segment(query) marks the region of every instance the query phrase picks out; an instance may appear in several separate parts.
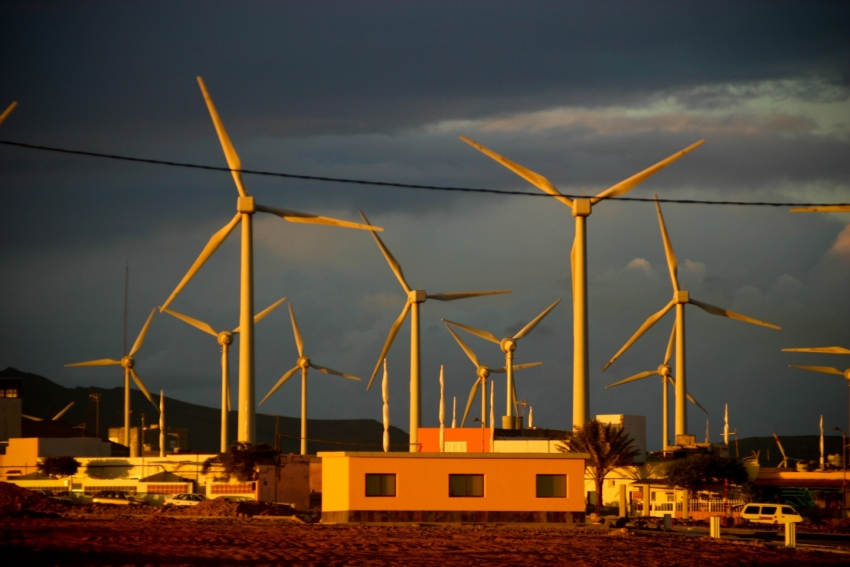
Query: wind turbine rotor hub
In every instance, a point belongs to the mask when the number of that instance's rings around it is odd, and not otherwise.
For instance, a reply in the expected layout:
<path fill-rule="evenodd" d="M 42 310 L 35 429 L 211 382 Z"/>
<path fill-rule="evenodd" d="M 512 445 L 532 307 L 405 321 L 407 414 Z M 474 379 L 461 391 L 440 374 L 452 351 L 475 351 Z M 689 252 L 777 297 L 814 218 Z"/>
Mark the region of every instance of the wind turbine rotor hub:
<path fill-rule="evenodd" d="M 229 331 L 223 331 L 217 335 L 217 342 L 222 346 L 230 346 L 233 342 L 233 333 Z"/>
<path fill-rule="evenodd" d="M 408 295 L 408 301 L 411 303 L 424 303 L 427 298 L 427 294 L 425 290 L 411 290 Z"/>
<path fill-rule="evenodd" d="M 516 343 L 514 339 L 510 338 L 505 338 L 501 340 L 500 346 L 501 350 L 506 353 L 516 351 Z"/>
<path fill-rule="evenodd" d="M 477 375 L 480 377 L 486 378 L 490 376 L 490 371 L 489 367 L 485 365 L 482 365 L 478 367 L 477 371 Z"/>
<path fill-rule="evenodd" d="M 128 369 L 132 369 L 134 366 L 134 359 L 133 357 L 128 355 L 129 356 L 124 356 L 121 360 L 121 366 Z"/>
<path fill-rule="evenodd" d="M 671 368 L 668 364 L 663 364 L 659 366 L 657 371 L 659 375 L 665 378 L 671 376 Z"/>
<path fill-rule="evenodd" d="M 300 356 L 297 361 L 297 366 L 305 370 L 310 367 L 311 363 L 310 358 L 306 356 Z"/>
<path fill-rule="evenodd" d="M 237 200 L 237 212 L 242 213 L 252 214 L 256 211 L 256 207 L 254 197 L 250 196 L 240 196 Z"/>
<path fill-rule="evenodd" d="M 572 207 L 572 215 L 575 217 L 586 217 L 591 215 L 592 209 L 591 199 L 581 198 L 583 199 L 574 199 Z"/>
<path fill-rule="evenodd" d="M 677 304 L 685 304 L 689 303 L 689 292 L 684 290 L 680 290 L 674 293 L 674 298 Z"/>

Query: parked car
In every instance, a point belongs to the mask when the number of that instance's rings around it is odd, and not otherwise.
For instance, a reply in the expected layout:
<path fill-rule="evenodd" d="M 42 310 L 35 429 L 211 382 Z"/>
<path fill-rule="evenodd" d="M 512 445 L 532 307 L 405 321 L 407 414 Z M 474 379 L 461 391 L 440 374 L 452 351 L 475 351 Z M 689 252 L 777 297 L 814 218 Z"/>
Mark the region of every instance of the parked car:
<path fill-rule="evenodd" d="M 802 516 L 791 506 L 786 504 L 766 503 L 751 503 L 743 506 L 741 513 L 741 517 L 753 523 L 776 524 L 783 524 L 803 521 Z"/>
<path fill-rule="evenodd" d="M 185 493 L 183 494 L 177 494 L 166 497 L 163 503 L 164 505 L 187 506 L 191 506 L 199 504 L 199 503 L 207 500 L 206 496 L 199 494 L 191 494 Z"/>
<path fill-rule="evenodd" d="M 57 494 L 50 490 L 41 489 L 37 489 L 32 491 L 34 492 L 51 499 L 71 503 L 73 503 L 73 498 L 69 495 L 67 491 Z"/>
<path fill-rule="evenodd" d="M 135 498 L 129 492 L 115 491 L 101 491 L 94 495 L 91 501 L 92 503 L 118 505 L 146 505 L 145 501 Z"/>
<path fill-rule="evenodd" d="M 233 501 L 238 503 L 239 502 L 254 501 L 254 498 L 246 496 L 232 495 L 224 495 L 216 497 L 216 500 L 224 499 Z"/>

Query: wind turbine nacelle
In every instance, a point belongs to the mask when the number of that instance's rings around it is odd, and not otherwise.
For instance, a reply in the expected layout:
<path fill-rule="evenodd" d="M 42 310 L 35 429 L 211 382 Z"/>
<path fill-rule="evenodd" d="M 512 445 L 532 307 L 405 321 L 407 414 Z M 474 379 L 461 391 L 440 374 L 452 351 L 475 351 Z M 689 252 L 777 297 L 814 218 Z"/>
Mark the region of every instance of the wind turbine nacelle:
<path fill-rule="evenodd" d="M 516 351 L 516 341 L 512 338 L 504 338 L 500 343 L 500 347 L 502 351 L 506 353 Z"/>
<path fill-rule="evenodd" d="M 689 303 L 689 292 L 684 290 L 680 290 L 675 293 L 675 299 L 678 304 L 685 304 Z"/>
<path fill-rule="evenodd" d="M 309 357 L 305 356 L 302 356 L 298 358 L 297 362 L 297 366 L 305 370 L 310 367 L 311 363 L 311 361 Z"/>
<path fill-rule="evenodd" d="M 663 377 L 665 380 L 672 375 L 672 371 L 671 367 L 667 364 L 663 364 L 658 367 L 657 371 L 659 375 Z"/>
<path fill-rule="evenodd" d="M 591 199 L 575 199 L 573 202 L 572 210 L 572 214 L 575 218 L 581 216 L 586 217 L 591 214 Z"/>
<path fill-rule="evenodd" d="M 489 367 L 485 365 L 482 365 L 478 367 L 477 371 L 477 375 L 481 378 L 481 377 L 485 378 L 489 377 L 490 373 L 490 371 Z"/>
<path fill-rule="evenodd" d="M 132 369 L 134 366 L 134 358 L 131 356 L 124 356 L 121 360 L 121 366 L 128 369 Z"/>
<path fill-rule="evenodd" d="M 408 301 L 411 303 L 423 303 L 427 300 L 427 295 L 425 290 L 411 290 L 408 295 Z"/>

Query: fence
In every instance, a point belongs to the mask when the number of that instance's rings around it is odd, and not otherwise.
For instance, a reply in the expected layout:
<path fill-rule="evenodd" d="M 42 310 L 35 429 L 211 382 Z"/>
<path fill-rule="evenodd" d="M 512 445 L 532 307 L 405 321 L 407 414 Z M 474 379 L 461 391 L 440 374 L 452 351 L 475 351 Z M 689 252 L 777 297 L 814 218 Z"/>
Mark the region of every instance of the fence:
<path fill-rule="evenodd" d="M 691 499 L 689 502 L 689 513 L 712 514 L 721 514 L 725 512 L 727 505 L 730 512 L 732 507 L 745 504 L 745 500 L 731 499 L 724 501 L 723 499 L 705 500 Z M 668 513 L 674 515 L 682 513 L 682 502 L 650 502 L 650 516 L 660 517 Z M 643 515 L 643 502 L 639 500 L 632 500 L 630 508 L 630 515 L 635 516 Z"/>

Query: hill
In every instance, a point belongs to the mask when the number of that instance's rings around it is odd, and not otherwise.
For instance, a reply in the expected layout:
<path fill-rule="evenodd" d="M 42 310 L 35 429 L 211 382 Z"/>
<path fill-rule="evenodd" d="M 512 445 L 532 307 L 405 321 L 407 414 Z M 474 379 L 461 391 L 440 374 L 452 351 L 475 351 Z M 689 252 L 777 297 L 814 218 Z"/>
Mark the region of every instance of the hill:
<path fill-rule="evenodd" d="M 89 393 L 101 394 L 100 413 L 100 435 L 105 438 L 109 427 L 123 427 L 123 386 L 110 389 L 96 388 L 66 388 L 44 377 L 9 367 L 0 372 L 0 378 L 16 378 L 21 380 L 21 393 L 23 414 L 49 419 L 73 400 L 76 404 L 62 417 L 62 421 L 74 425 L 85 425 L 86 431 L 95 431 L 95 404 L 89 397 Z M 362 451 L 380 451 L 383 428 L 381 423 L 371 419 L 322 420 L 308 419 L 309 438 L 325 442 L 310 442 L 310 452 L 325 451 L 357 450 Z M 213 453 L 219 451 L 220 409 L 190 403 L 166 397 L 166 422 L 169 426 L 189 429 L 189 448 L 195 452 Z M 278 430 L 281 435 L 281 448 L 284 453 L 300 451 L 300 418 L 280 416 Z M 256 414 L 257 442 L 273 445 L 276 419 L 274 415 Z M 157 423 L 158 413 L 139 390 L 131 389 L 131 408 L 146 415 L 146 423 Z M 407 451 L 408 434 L 396 427 L 390 427 L 391 451 Z M 228 426 L 232 436 L 236 433 L 237 415 L 234 411 L 229 414 Z M 133 425 L 138 426 L 141 420 L 138 413 L 131 416 Z M 153 398 L 158 403 L 158 395 Z"/>

